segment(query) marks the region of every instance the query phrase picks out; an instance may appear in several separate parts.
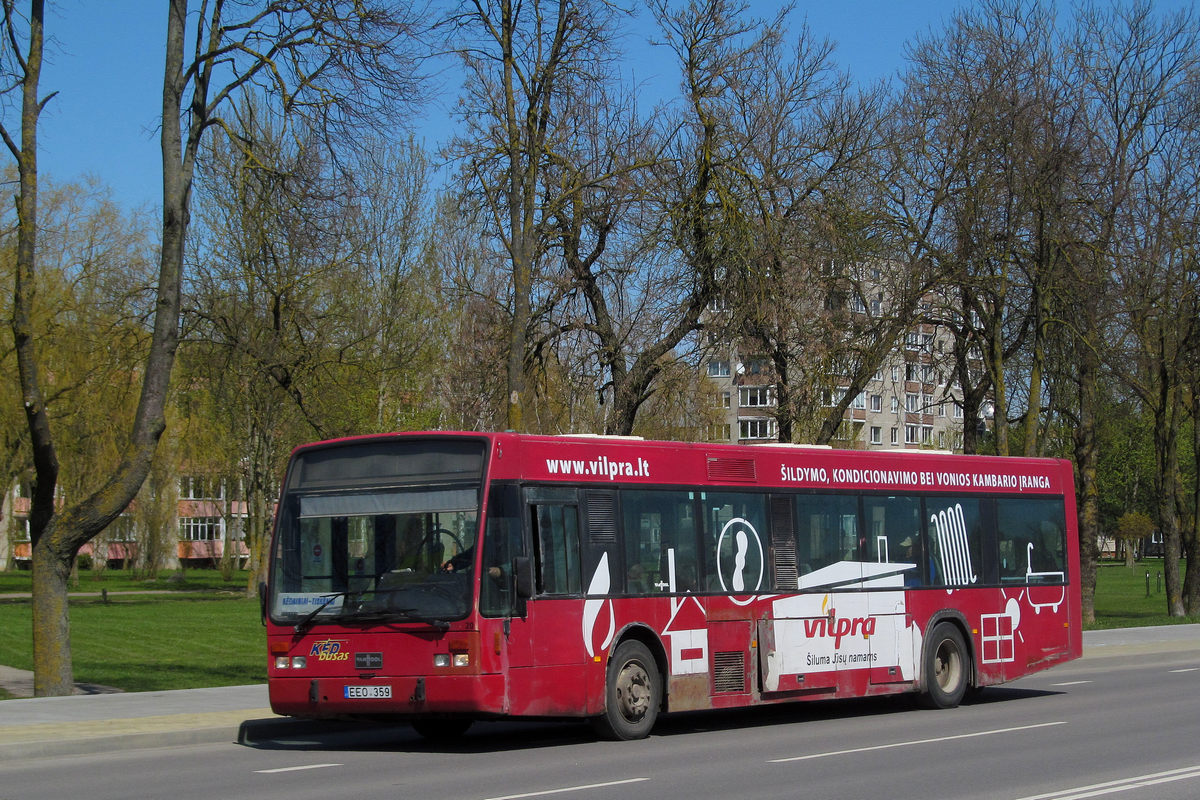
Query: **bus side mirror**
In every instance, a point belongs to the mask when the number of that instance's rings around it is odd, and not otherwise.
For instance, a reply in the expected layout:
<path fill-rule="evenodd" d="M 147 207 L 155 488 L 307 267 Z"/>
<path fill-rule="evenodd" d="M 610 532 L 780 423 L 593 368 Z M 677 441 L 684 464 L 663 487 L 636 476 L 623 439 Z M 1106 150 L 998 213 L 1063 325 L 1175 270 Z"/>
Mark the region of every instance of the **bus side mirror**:
<path fill-rule="evenodd" d="M 513 573 L 515 581 L 515 589 L 517 597 L 523 599 L 527 599 L 533 597 L 533 574 L 531 560 L 527 557 L 518 557 L 513 559 Z"/>
<path fill-rule="evenodd" d="M 266 626 L 267 608 L 267 583 L 259 581 L 258 586 L 258 596 L 260 604 L 260 618 L 263 625 Z"/>

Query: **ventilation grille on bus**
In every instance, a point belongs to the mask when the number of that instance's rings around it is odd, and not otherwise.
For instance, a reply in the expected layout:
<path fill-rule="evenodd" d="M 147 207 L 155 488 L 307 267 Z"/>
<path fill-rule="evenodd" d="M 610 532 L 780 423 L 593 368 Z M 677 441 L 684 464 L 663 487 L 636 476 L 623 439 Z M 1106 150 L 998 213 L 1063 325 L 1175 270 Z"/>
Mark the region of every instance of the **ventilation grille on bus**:
<path fill-rule="evenodd" d="M 732 458 L 709 455 L 707 459 L 707 475 L 710 480 L 719 480 L 752 482 L 756 481 L 756 462 L 750 458 Z"/>
<path fill-rule="evenodd" d="M 794 590 L 798 588 L 797 552 L 796 538 L 794 534 L 792 497 L 771 496 L 771 536 L 776 586 L 784 590 Z"/>
<path fill-rule="evenodd" d="M 713 659 L 713 669 L 714 693 L 745 692 L 745 654 L 741 651 L 714 652 Z"/>
<path fill-rule="evenodd" d="M 796 547 L 795 541 L 782 541 L 776 540 L 773 545 L 775 578 L 777 587 L 784 590 L 798 590 L 798 577 Z"/>
<path fill-rule="evenodd" d="M 588 518 L 588 528 L 590 540 L 594 543 L 601 545 L 615 543 L 617 536 L 615 494 L 608 492 L 586 492 L 585 496 Z"/>

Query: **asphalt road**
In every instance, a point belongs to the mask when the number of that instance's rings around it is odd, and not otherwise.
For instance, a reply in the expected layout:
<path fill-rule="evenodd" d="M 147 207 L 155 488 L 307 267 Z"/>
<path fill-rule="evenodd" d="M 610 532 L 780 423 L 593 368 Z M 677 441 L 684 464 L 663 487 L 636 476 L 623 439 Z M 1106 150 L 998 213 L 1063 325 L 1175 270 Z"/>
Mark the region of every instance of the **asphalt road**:
<path fill-rule="evenodd" d="M 984 693 L 966 706 L 947 711 L 918 710 L 908 698 L 791 705 L 759 710 L 681 715 L 664 718 L 648 741 L 619 743 L 596 741 L 586 725 L 565 723 L 480 723 L 455 747 L 432 747 L 406 731 L 366 732 L 354 741 L 322 732 L 247 744 L 223 743 L 0 762 L 0 800 L 140 798 L 288 798 L 420 798 L 490 800 L 538 797 L 576 799 L 637 797 L 696 800 L 784 798 L 923 800 L 935 797 L 968 800 L 1061 800 L 1116 796 L 1128 800 L 1200 798 L 1200 648 L 1163 649 L 1139 642 L 1137 632 L 1112 636 L 1082 660 Z"/>

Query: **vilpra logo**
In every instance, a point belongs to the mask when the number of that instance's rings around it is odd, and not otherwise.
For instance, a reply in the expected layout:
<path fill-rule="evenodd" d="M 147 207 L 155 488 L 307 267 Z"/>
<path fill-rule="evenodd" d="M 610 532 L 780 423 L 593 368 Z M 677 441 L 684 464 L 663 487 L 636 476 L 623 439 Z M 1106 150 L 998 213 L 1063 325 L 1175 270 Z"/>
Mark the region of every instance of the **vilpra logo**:
<path fill-rule="evenodd" d="M 804 628 L 806 637 L 811 638 L 820 637 L 834 639 L 834 650 L 840 649 L 843 637 L 860 635 L 865 639 L 875 634 L 876 619 L 870 616 L 862 617 L 846 617 L 838 618 L 834 609 L 830 608 L 826 617 L 811 618 L 804 621 Z"/>

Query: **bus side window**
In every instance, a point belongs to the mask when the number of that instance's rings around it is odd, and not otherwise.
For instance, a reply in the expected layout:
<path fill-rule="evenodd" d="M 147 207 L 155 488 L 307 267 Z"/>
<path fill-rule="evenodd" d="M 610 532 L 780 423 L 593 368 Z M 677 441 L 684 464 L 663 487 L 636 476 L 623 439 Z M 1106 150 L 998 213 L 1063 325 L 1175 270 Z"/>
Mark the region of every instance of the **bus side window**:
<path fill-rule="evenodd" d="M 688 492 L 625 490 L 621 495 L 625 550 L 625 591 L 633 595 L 693 591 L 697 588 L 696 534 L 693 500 Z"/>
<path fill-rule="evenodd" d="M 531 506 L 535 545 L 538 549 L 538 561 L 537 590 L 540 594 L 563 595 L 581 593 L 580 537 L 577 505 L 544 504 Z"/>
<path fill-rule="evenodd" d="M 518 612 L 512 573 L 514 559 L 525 556 L 525 545 L 522 535 L 519 500 L 516 487 L 502 484 L 494 486 L 490 494 L 487 512 L 487 525 L 483 547 L 484 557 L 481 581 L 480 610 L 486 616 L 498 617 L 511 615 Z"/>
<path fill-rule="evenodd" d="M 879 564 L 895 564 L 902 572 L 904 586 L 916 586 L 924 583 L 919 498 L 894 496 L 890 497 L 868 496 L 864 498 L 865 552 L 864 561 Z"/>
<path fill-rule="evenodd" d="M 801 575 L 844 561 L 859 561 L 858 499 L 856 495 L 835 495 L 815 494 L 811 495 L 798 495 L 796 524 L 797 536 L 797 557 Z"/>
<path fill-rule="evenodd" d="M 1060 498 L 1001 498 L 996 501 L 1000 578 L 1002 582 L 1057 583 L 1065 580 L 1065 559 L 1064 508 Z"/>
<path fill-rule="evenodd" d="M 773 578 L 769 573 L 770 531 L 767 494 L 746 492 L 707 492 L 702 495 L 705 512 L 704 551 L 706 562 L 706 591 L 738 594 L 752 594 L 772 585 Z"/>
<path fill-rule="evenodd" d="M 979 583 L 983 574 L 982 551 L 982 528 L 980 500 L 976 498 L 929 496 L 925 501 L 926 526 L 929 549 L 930 584 L 944 586 L 967 586 Z"/>

